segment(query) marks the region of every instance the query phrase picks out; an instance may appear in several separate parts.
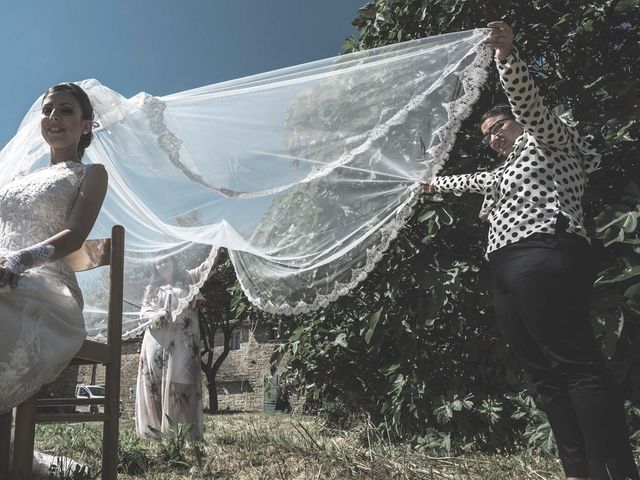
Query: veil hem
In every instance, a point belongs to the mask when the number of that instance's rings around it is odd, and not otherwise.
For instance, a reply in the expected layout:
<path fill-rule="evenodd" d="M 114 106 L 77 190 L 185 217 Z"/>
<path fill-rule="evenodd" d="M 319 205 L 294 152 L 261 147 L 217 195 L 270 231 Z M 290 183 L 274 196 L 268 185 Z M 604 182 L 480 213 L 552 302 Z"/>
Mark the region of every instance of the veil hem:
<path fill-rule="evenodd" d="M 287 302 L 277 305 L 270 300 L 265 300 L 259 296 L 254 296 L 244 282 L 241 275 L 236 275 L 240 285 L 249 300 L 257 307 L 271 314 L 294 315 L 309 313 L 325 307 L 339 298 L 352 292 L 375 268 L 410 217 L 419 198 L 420 182 L 412 184 L 410 197 L 395 209 L 395 218 L 382 227 L 379 233 L 381 240 L 377 246 L 367 250 L 365 266 L 351 270 L 351 281 L 336 284 L 330 293 L 319 295 L 310 303 L 299 301 L 293 305 Z M 429 159 L 422 179 L 429 179 L 441 170 L 454 144 L 463 121 L 467 119 L 480 95 L 480 90 L 488 76 L 488 68 L 492 59 L 492 50 L 479 44 L 473 61 L 458 74 L 463 91 L 460 97 L 444 105 L 447 113 L 447 123 L 434 132 L 439 141 L 425 152 Z M 407 105 L 404 109 L 405 113 L 411 109 L 418 107 L 425 97 L 421 96 L 418 100 Z M 235 268 L 233 251 L 229 252 Z"/>

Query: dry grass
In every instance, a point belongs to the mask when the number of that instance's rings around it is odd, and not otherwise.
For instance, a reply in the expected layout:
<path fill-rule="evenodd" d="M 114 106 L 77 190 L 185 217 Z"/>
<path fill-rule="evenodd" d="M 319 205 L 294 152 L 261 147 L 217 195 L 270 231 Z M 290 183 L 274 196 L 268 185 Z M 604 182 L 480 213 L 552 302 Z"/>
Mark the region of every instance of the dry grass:
<path fill-rule="evenodd" d="M 529 452 L 512 456 L 471 454 L 460 456 L 437 456 L 414 451 L 409 445 L 385 442 L 365 425 L 355 431 L 326 433 L 316 418 L 275 414 L 250 413 L 207 416 L 205 442 L 199 445 L 177 445 L 177 449 L 144 442 L 135 437 L 132 421 L 123 421 L 121 425 L 121 480 L 147 479 L 160 480 L 188 479 L 287 480 L 403 479 L 535 480 L 563 478 L 556 459 Z M 44 451 L 66 455 L 94 466 L 99 465 L 99 429 L 88 425 L 38 427 L 37 448 Z M 176 450 L 182 454 L 182 459 L 176 457 Z"/>

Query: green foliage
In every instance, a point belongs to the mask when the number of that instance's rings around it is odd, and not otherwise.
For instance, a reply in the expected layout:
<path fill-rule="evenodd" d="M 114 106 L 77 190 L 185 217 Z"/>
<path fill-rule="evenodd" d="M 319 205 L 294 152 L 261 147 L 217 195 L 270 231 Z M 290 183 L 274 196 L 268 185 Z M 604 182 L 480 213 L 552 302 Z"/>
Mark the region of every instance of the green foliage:
<path fill-rule="evenodd" d="M 548 453 L 555 453 L 556 449 L 552 432 L 546 414 L 541 410 L 537 406 L 527 391 L 521 391 L 515 395 L 507 395 L 506 398 L 515 404 L 515 409 L 511 416 L 514 420 L 524 421 L 526 425 L 523 435 L 527 448 L 533 448 L 540 449 Z"/>
<path fill-rule="evenodd" d="M 79 464 L 72 465 L 60 458 L 56 464 L 50 466 L 47 478 L 50 480 L 92 480 L 97 479 L 99 474 L 91 475 L 88 467 L 79 465 Z"/>
<path fill-rule="evenodd" d="M 146 472 L 152 465 L 153 461 L 144 442 L 137 435 L 134 430 L 122 428 L 120 432 L 118 450 L 118 468 L 121 473 L 132 474 L 137 474 Z"/>
<path fill-rule="evenodd" d="M 169 427 L 168 431 L 163 433 L 152 427 L 148 428 L 163 439 L 160 445 L 160 450 L 162 458 L 170 465 L 175 466 L 191 467 L 185 460 L 185 456 L 187 441 L 189 437 L 189 433 L 193 430 L 195 424 L 186 424 L 175 421 L 169 416 L 165 414 Z"/>
<path fill-rule="evenodd" d="M 417 449 L 408 444 L 390 441 L 389 428 L 376 428 L 365 418 L 336 430 L 328 430 L 321 418 L 308 416 L 252 413 L 242 413 L 230 415 L 204 415 L 205 437 L 203 442 L 186 446 L 185 461 L 190 467 L 170 464 L 165 461 L 158 444 L 154 442 L 142 442 L 134 447 L 136 452 L 125 453 L 136 434 L 133 420 L 122 420 L 120 428 L 120 451 L 130 458 L 136 455 L 143 455 L 148 459 L 147 467 L 139 472 L 129 471 L 120 463 L 118 478 L 124 480 L 198 480 L 229 479 L 239 480 L 272 479 L 341 479 L 360 480 L 383 479 L 416 479 L 431 480 L 454 479 L 478 479 L 507 480 L 533 478 L 561 478 L 561 468 L 556 458 L 534 449 L 528 449 L 516 454 L 491 454 L 435 455 Z M 70 448 L 68 440 L 76 433 L 90 443 L 100 445 L 103 430 L 95 423 L 89 430 L 78 424 L 72 424 L 67 431 L 45 427 L 36 438 L 38 451 L 51 451 L 57 446 L 64 447 L 66 456 L 92 465 L 92 472 L 100 472 L 101 450 L 92 450 L 88 456 L 81 443 L 74 443 Z"/>
<path fill-rule="evenodd" d="M 100 474 L 100 463 L 94 459 L 101 457 L 101 438 L 96 435 L 96 425 L 74 425 L 58 424 L 54 425 L 36 425 L 36 438 L 39 444 L 36 450 L 48 453 L 58 458 L 50 468 L 47 477 L 51 479 L 86 480 L 98 478 Z M 83 452 L 79 456 L 74 452 Z"/>
<path fill-rule="evenodd" d="M 272 359 L 275 364 L 288 355 L 284 381 L 292 389 L 303 393 L 311 404 L 329 405 L 353 414 L 367 414 L 378 426 L 387 428 L 390 436 L 414 439 L 419 446 L 449 451 L 478 449 L 510 449 L 528 445 L 553 450 L 553 441 L 545 415 L 537 409 L 530 393 L 521 391 L 522 377 L 496 326 L 489 292 L 489 272 L 484 257 L 486 229 L 477 218 L 481 196 L 424 198 L 377 268 L 354 292 L 319 312 L 283 320 L 293 331 L 287 343 L 277 348 Z M 637 399 L 640 395 L 637 369 L 632 368 L 638 355 L 640 302 L 640 255 L 637 232 L 640 189 L 629 181 L 640 176 L 638 141 L 640 134 L 638 98 L 640 71 L 640 9 L 638 1 L 553 1 L 399 0 L 376 0 L 362 7 L 353 23 L 360 35 L 345 42 L 346 51 L 371 48 L 420 37 L 485 26 L 488 21 L 504 19 L 514 27 L 518 49 L 526 60 L 548 106 L 564 113 L 603 155 L 602 169 L 593 175 L 585 200 L 586 223 L 596 241 L 600 274 L 593 304 L 593 322 L 606 354 L 611 358 L 626 392 Z M 495 167 L 495 158 L 481 147 L 477 126 L 480 113 L 504 98 L 494 68 L 473 116 L 463 125 L 444 174 L 463 173 Z M 330 113 L 326 106 L 317 114 Z"/>
<path fill-rule="evenodd" d="M 233 267 L 226 250 L 221 249 L 214 273 L 205 283 L 201 289 L 204 300 L 199 303 L 198 311 L 201 340 L 201 367 L 206 379 L 209 396 L 209 405 L 206 410 L 210 413 L 218 412 L 216 376 L 219 369 L 229 354 L 231 337 L 234 330 L 250 319 L 254 321 L 260 321 L 268 317 L 249 302 L 237 281 Z M 223 349 L 218 354 L 214 351 L 216 346 L 215 341 L 217 333 L 223 334 Z"/>

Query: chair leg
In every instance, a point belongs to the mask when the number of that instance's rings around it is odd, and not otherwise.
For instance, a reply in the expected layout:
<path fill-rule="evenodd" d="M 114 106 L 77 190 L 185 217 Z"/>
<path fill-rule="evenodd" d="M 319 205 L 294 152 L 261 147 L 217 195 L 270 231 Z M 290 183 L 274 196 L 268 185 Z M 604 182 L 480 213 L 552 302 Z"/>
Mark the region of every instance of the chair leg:
<path fill-rule="evenodd" d="M 36 397 L 34 396 L 24 402 L 16 408 L 13 457 L 12 480 L 31 480 L 32 475 L 34 450 L 35 428 L 36 402 Z"/>
<path fill-rule="evenodd" d="M 106 393 L 105 412 L 107 416 L 103 426 L 103 437 L 102 480 L 117 480 L 118 451 L 119 427 L 119 402 L 120 392 L 119 383 L 120 358 L 118 357 L 116 362 L 110 363 L 106 365 L 105 380 Z"/>
<path fill-rule="evenodd" d="M 11 437 L 12 415 L 11 411 L 8 413 L 0 415 L 0 480 L 9 480 L 9 471 L 11 452 L 10 454 L 11 446 Z"/>
<path fill-rule="evenodd" d="M 110 415 L 108 420 L 105 421 L 103 429 L 103 443 L 102 476 L 102 480 L 117 480 L 118 448 L 118 416 L 116 412 L 115 417 L 115 426 L 112 420 L 113 415 Z"/>

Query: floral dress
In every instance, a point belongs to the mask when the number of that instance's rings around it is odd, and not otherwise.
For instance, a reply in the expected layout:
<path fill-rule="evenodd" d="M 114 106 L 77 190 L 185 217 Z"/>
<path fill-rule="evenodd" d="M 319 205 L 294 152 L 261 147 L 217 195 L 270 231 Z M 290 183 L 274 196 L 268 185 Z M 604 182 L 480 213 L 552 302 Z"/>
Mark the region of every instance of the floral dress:
<path fill-rule="evenodd" d="M 168 432 L 173 422 L 190 426 L 187 438 L 198 441 L 203 435 L 203 423 L 199 324 L 197 312 L 194 307 L 194 301 L 173 319 L 171 312 L 177 308 L 179 299 L 187 294 L 186 289 L 182 284 L 160 286 L 154 293 L 149 286 L 146 290 L 140 315 L 142 321 L 154 320 L 150 328 L 146 330 L 142 343 L 138 371 L 135 410 L 136 430 L 139 436 L 151 440 L 160 440 L 162 435 Z M 188 272 L 192 276 L 196 282 L 195 272 Z"/>

